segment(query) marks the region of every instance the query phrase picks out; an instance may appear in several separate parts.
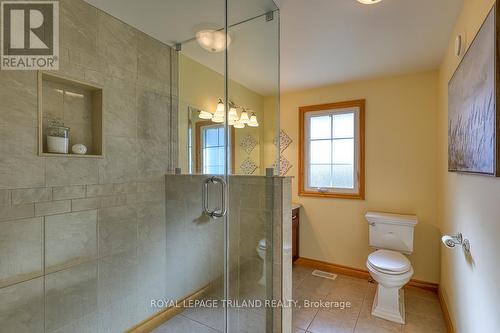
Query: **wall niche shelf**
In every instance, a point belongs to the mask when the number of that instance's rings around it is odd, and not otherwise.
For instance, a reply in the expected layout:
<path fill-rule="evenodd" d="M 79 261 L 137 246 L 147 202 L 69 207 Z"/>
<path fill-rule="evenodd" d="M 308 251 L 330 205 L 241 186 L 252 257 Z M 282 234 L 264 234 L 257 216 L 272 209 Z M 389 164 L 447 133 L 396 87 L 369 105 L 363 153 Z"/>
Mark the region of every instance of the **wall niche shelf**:
<path fill-rule="evenodd" d="M 39 71 L 38 76 L 38 148 L 39 156 L 52 157 L 104 158 L 102 106 L 103 102 L 103 89 L 93 84 L 64 77 L 57 74 Z M 49 152 L 47 145 L 47 136 L 50 123 L 55 120 L 60 120 L 69 130 L 68 154 Z M 76 144 L 84 144 L 87 148 L 86 154 L 72 154 L 72 146 Z"/>

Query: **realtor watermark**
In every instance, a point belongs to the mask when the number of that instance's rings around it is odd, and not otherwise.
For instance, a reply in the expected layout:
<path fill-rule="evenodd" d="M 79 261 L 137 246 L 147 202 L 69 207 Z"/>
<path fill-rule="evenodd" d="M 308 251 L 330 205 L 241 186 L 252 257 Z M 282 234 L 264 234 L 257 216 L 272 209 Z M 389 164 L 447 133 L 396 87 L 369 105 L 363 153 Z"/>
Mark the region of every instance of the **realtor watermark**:
<path fill-rule="evenodd" d="M 278 300 L 262 300 L 258 299 L 244 300 L 231 300 L 209 299 L 191 299 L 182 301 L 159 299 L 152 299 L 150 302 L 150 308 L 217 308 L 221 307 L 226 308 L 314 308 L 337 309 L 344 310 L 352 307 L 352 303 L 349 301 L 335 301 L 313 300 L 304 300 L 300 302 L 296 300 L 288 300 L 284 301 Z"/>
<path fill-rule="evenodd" d="M 58 1 L 0 1 L 1 11 L 1 42 L 0 69 L 5 70 L 55 70 L 59 69 L 59 5 Z"/>

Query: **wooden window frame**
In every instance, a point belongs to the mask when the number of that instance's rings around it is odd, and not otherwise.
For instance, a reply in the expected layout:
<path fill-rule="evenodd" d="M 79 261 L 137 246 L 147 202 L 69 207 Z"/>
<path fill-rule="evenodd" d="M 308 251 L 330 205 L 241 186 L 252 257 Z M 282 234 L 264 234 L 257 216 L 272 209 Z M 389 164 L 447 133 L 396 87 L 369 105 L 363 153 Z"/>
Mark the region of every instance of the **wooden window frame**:
<path fill-rule="evenodd" d="M 218 124 L 213 122 L 209 120 L 210 121 L 202 121 L 196 122 L 195 127 L 196 127 L 195 132 L 196 157 L 196 173 L 203 173 L 202 166 L 202 158 L 201 153 L 202 155 L 201 138 L 201 128 L 206 126 L 210 126 L 219 125 L 224 126 L 224 124 Z M 235 129 L 231 125 L 231 139 L 230 137 L 231 146 L 226 149 L 230 149 L 231 157 L 231 167 L 230 174 L 233 174 L 235 171 Z"/>
<path fill-rule="evenodd" d="M 361 200 L 365 200 L 365 102 L 364 98 L 359 100 L 355 100 L 333 103 L 314 105 L 299 107 L 299 173 L 298 177 L 299 185 L 298 195 L 300 196 L 330 198 L 354 199 Z M 307 112 L 333 110 L 337 109 L 354 108 L 354 107 L 359 108 L 359 131 L 358 135 L 359 145 L 359 153 L 358 162 L 359 166 L 358 185 L 358 193 L 338 193 L 334 192 L 324 193 L 316 191 L 305 190 L 305 172 L 306 168 L 305 151 L 305 129 L 304 127 L 306 123 L 305 119 Z"/>

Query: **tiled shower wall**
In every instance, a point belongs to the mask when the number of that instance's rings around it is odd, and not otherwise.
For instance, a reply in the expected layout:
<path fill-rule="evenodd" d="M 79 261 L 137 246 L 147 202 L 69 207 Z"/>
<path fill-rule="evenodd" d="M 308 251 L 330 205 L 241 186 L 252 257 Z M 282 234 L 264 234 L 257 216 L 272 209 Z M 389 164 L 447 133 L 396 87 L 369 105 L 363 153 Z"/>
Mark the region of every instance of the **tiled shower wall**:
<path fill-rule="evenodd" d="M 60 0 L 60 74 L 69 78 L 91 82 L 103 88 L 105 158 L 38 157 L 37 149 L 37 73 L 33 71 L 0 71 L 0 333 L 72 332 L 121 332 L 151 315 L 154 310 L 149 307 L 149 299 L 166 297 L 165 173 L 170 169 L 169 150 L 172 145 L 170 127 L 172 102 L 170 72 L 176 58 L 169 48 L 80 0 Z"/>

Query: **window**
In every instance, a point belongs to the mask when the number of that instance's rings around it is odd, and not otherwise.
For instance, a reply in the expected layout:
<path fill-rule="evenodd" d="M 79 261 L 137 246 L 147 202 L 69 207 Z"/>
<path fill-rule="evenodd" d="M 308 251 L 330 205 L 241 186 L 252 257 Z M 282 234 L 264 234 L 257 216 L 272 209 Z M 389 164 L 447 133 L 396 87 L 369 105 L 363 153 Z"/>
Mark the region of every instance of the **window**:
<path fill-rule="evenodd" d="M 329 104 L 300 107 L 300 146 L 299 195 L 357 199 L 364 199 L 364 100 L 353 101 Z"/>
<path fill-rule="evenodd" d="M 223 124 L 215 124 L 210 121 L 208 122 L 200 122 L 196 123 L 196 141 L 197 153 L 196 157 L 197 163 L 197 171 L 204 174 L 224 174 L 225 170 L 225 151 L 226 147 L 225 140 L 225 130 Z M 233 131 L 230 131 L 230 142 L 232 142 L 234 137 Z M 234 153 L 230 152 L 230 159 L 233 160 Z M 229 172 L 233 167 L 231 164 Z M 234 146 L 233 142 L 230 146 Z"/>

